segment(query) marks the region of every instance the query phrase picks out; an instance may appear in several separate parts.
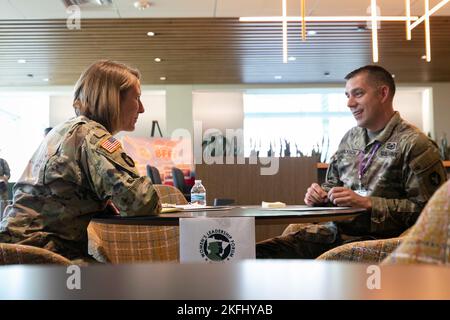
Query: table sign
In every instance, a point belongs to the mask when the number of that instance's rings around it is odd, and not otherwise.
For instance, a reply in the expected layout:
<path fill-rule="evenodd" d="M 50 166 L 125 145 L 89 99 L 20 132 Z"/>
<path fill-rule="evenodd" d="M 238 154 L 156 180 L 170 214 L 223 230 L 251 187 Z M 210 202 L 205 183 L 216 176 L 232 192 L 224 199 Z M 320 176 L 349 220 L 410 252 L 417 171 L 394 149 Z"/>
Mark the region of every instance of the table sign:
<path fill-rule="evenodd" d="M 247 259 L 255 259 L 255 217 L 210 218 L 199 217 L 201 218 L 182 218 L 179 220 L 180 232 L 180 262 L 230 262 Z"/>

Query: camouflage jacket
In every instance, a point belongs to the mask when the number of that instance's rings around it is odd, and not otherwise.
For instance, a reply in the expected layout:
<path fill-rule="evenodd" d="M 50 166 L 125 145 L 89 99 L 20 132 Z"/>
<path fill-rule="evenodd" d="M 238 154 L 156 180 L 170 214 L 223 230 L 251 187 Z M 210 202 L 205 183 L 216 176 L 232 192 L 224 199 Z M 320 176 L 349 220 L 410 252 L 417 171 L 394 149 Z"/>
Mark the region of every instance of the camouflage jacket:
<path fill-rule="evenodd" d="M 446 181 L 446 172 L 439 155 L 438 146 L 418 129 L 404 121 L 397 111 L 384 129 L 369 141 L 366 129 L 358 127 L 352 128 L 343 138 L 336 153 L 332 157 L 327 173 L 326 182 L 321 186 L 327 191 L 336 186 L 342 186 L 355 190 L 359 190 L 359 182 L 360 164 L 363 159 L 368 162 L 367 171 L 362 175 L 361 184 L 367 191 L 367 196 L 371 196 L 372 208 L 370 214 L 361 216 L 351 221 L 342 222 L 338 223 L 342 233 L 352 235 L 371 235 L 375 237 L 385 237 L 396 236 L 414 224 L 421 211 L 434 192 Z M 372 152 L 374 154 L 372 161 L 368 161 Z"/>
<path fill-rule="evenodd" d="M 55 128 L 43 141 L 33 156 L 21 177 L 14 187 L 14 203 L 5 212 L 6 216 L 0 224 L 0 242 L 9 242 L 42 247 L 58 253 L 71 259 L 87 257 L 87 226 L 94 215 L 102 212 L 113 203 L 121 215 L 132 216 L 158 214 L 160 210 L 159 198 L 149 179 L 138 175 L 133 161 L 123 150 L 120 144 L 102 125 L 85 117 L 81 116 L 70 120 Z"/>
<path fill-rule="evenodd" d="M 0 158 L 0 200 L 7 200 L 8 196 L 8 184 L 7 182 L 10 177 L 10 169 L 7 162 L 4 159 Z"/>

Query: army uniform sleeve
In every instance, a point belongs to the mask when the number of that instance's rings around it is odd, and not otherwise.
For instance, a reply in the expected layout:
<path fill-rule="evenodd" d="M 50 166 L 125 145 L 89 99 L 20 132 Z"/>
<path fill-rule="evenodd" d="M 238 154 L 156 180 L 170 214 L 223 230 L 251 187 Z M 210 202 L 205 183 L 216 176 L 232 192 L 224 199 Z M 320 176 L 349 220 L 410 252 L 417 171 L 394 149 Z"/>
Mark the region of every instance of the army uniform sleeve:
<path fill-rule="evenodd" d="M 389 199 L 378 197 L 371 197 L 372 202 L 371 221 L 371 232 L 380 233 L 391 233 L 397 230 L 405 230 L 415 223 L 422 210 L 435 191 L 447 180 L 446 175 L 446 171 L 440 158 L 438 150 L 434 143 L 423 137 L 413 142 L 410 151 L 405 156 L 406 161 L 403 167 L 403 173 L 404 187 L 406 195 L 404 199 Z"/>
<path fill-rule="evenodd" d="M 145 176 L 140 176 L 136 170 L 134 162 L 123 150 L 119 142 L 108 133 L 100 129 L 95 129 L 93 135 L 84 142 L 81 159 L 82 158 L 83 166 L 90 181 L 93 190 L 101 200 L 106 202 L 111 200 L 122 216 L 132 216 L 155 215 L 160 213 L 161 209 L 158 195 L 149 178 Z"/>
<path fill-rule="evenodd" d="M 334 187 L 343 186 L 343 184 L 340 178 L 338 167 L 339 160 L 339 155 L 342 150 L 347 143 L 348 140 L 351 140 L 351 131 L 348 131 L 343 137 L 340 142 L 338 149 L 335 153 L 331 158 L 327 171 L 325 181 L 322 185 L 322 189 L 323 189 L 327 192 Z"/>
<path fill-rule="evenodd" d="M 332 188 L 338 186 L 342 186 L 342 183 L 339 178 L 338 163 L 337 161 L 338 155 L 337 151 L 331 158 L 330 161 L 329 166 L 327 170 L 325 182 L 322 185 L 322 189 L 327 192 Z"/>

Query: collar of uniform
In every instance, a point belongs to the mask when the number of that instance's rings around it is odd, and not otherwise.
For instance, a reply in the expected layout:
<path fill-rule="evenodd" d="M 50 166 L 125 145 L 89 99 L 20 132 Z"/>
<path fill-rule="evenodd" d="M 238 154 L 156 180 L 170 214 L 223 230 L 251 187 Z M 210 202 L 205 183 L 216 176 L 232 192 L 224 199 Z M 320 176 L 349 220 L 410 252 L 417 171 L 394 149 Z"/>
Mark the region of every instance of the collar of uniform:
<path fill-rule="evenodd" d="M 386 142 L 391 135 L 395 127 L 401 122 L 401 118 L 399 112 L 395 111 L 394 114 L 389 121 L 385 127 L 380 131 L 378 135 L 371 139 L 367 145 L 367 147 L 371 145 L 376 141 L 383 143 Z M 365 129 L 366 133 L 366 137 L 367 135 L 367 129 Z"/>

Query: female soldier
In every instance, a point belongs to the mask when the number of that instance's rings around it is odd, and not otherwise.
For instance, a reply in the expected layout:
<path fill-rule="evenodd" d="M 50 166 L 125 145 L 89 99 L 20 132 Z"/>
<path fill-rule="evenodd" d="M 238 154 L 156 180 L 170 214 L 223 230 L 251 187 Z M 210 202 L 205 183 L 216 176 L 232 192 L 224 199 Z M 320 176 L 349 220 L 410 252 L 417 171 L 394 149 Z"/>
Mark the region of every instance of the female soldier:
<path fill-rule="evenodd" d="M 75 87 L 73 104 L 77 117 L 69 120 L 54 128 L 46 137 L 33 156 L 20 179 L 15 186 L 13 204 L 6 209 L 5 216 L 0 225 L 0 242 L 17 243 L 45 248 L 71 259 L 89 259 L 88 250 L 87 226 L 93 216 L 111 207 L 118 213 L 125 216 L 156 215 L 160 212 L 159 198 L 148 177 L 141 177 L 136 170 L 134 162 L 123 150 L 120 143 L 112 136 L 120 131 L 133 131 L 139 114 L 145 112 L 140 99 L 140 75 L 138 71 L 116 62 L 102 60 L 91 65 L 80 77 Z"/>

